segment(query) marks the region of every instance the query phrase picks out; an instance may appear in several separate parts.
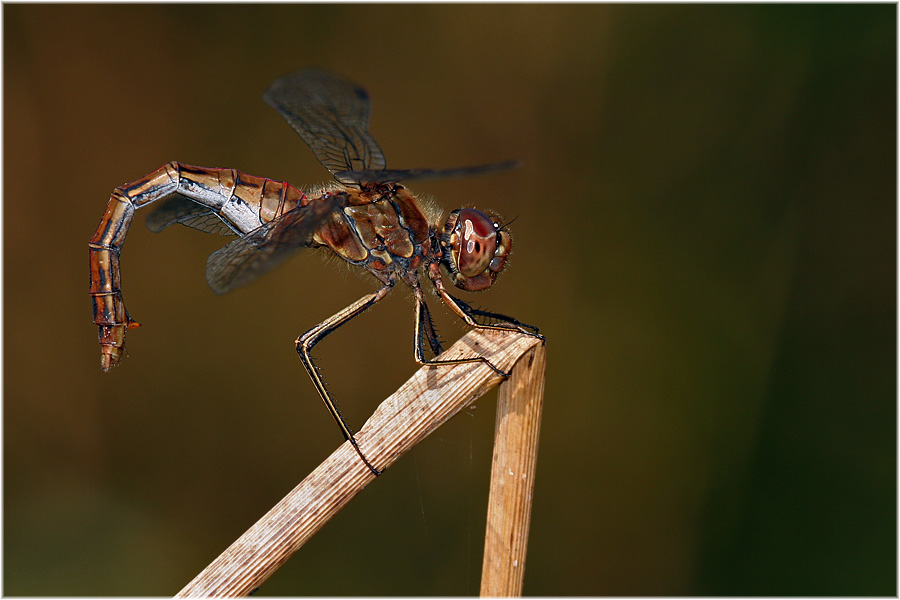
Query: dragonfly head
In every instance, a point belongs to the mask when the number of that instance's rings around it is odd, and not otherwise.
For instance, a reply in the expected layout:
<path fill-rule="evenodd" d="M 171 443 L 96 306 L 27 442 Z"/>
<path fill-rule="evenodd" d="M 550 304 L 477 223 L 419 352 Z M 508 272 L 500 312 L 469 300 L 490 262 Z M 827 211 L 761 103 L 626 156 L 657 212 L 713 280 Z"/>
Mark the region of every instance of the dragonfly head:
<path fill-rule="evenodd" d="M 441 241 L 443 252 L 442 262 L 449 273 L 455 286 L 468 291 L 480 291 L 490 287 L 504 266 L 511 249 L 511 235 L 501 227 L 501 218 L 495 214 L 490 214 L 471 208 L 454 210 L 446 221 Z"/>

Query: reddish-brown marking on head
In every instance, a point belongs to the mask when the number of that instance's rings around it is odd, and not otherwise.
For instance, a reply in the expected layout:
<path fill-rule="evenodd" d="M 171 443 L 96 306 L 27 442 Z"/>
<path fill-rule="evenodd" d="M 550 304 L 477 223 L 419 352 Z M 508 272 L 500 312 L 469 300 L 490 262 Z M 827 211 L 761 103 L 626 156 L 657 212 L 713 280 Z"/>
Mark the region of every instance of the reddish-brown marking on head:
<path fill-rule="evenodd" d="M 508 233 L 501 229 L 499 216 L 491 215 L 475 209 L 467 208 L 455 211 L 449 216 L 445 227 L 444 244 L 450 248 L 450 260 L 444 262 L 452 277 L 455 286 L 468 291 L 479 291 L 490 287 L 503 267 L 511 250 L 511 239 Z"/>

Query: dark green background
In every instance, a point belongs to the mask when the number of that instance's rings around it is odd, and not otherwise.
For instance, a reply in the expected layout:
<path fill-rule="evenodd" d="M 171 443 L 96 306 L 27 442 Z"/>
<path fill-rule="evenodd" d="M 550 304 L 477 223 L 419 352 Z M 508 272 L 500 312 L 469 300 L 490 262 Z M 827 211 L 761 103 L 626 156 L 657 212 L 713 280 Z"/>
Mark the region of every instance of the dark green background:
<path fill-rule="evenodd" d="M 113 188 L 172 161 L 226 167 L 307 186 L 328 179 L 307 148 L 260 97 L 272 79 L 300 67 L 320 64 L 362 83 L 373 98 L 372 130 L 393 167 L 445 167 L 519 158 L 521 169 L 488 177 L 409 184 L 448 210 L 464 204 L 490 207 L 516 220 L 514 256 L 495 288 L 471 300 L 541 326 L 549 341 L 546 398 L 525 588 L 529 595 L 896 595 L 896 5 L 502 6 L 83 6 L 6 4 L 4 10 L 4 594 L 10 595 L 173 595 L 342 441 L 292 350 L 296 336 L 375 286 L 308 253 L 256 283 L 220 299 L 208 290 L 203 275 L 206 256 L 224 241 L 182 227 L 151 235 L 139 213 L 122 255 L 128 310 L 145 325 L 128 336 L 129 357 L 110 374 L 101 374 L 88 294 L 87 244 Z M 470 595 L 478 590 L 494 403 L 490 396 L 454 420 L 373 483 L 260 589 L 263 595 Z M 400 289 L 390 299 L 322 344 L 317 356 L 345 413 L 355 426 L 414 371 L 412 298 Z M 455 339 L 463 329 L 434 301 L 445 338 Z"/>

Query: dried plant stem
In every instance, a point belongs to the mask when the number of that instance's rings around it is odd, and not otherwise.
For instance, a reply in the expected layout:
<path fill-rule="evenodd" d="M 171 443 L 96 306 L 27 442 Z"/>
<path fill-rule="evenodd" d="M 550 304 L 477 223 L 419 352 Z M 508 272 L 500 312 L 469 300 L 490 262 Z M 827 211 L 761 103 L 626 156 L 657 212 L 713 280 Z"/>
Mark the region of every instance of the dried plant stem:
<path fill-rule="evenodd" d="M 500 597 L 521 597 L 533 493 L 537 452 L 543 399 L 545 361 L 545 346 L 536 344 L 523 356 L 513 369 L 509 380 L 499 387 L 498 401 L 481 588 L 481 596 Z"/>
<path fill-rule="evenodd" d="M 247 595 L 258 587 L 357 493 L 374 479 L 374 475 L 362 462 L 349 443 L 344 443 L 292 491 L 218 557 L 179 593 L 178 597 Z M 455 414 L 470 404 L 500 381 L 500 377 L 484 363 L 476 362 L 450 366 L 423 367 L 396 392 L 382 403 L 356 436 L 361 449 L 376 468 L 383 470 Z M 536 338 L 512 331 L 472 330 L 442 355 L 443 359 L 484 356 L 500 369 L 509 371 L 521 356 L 542 342 Z"/>

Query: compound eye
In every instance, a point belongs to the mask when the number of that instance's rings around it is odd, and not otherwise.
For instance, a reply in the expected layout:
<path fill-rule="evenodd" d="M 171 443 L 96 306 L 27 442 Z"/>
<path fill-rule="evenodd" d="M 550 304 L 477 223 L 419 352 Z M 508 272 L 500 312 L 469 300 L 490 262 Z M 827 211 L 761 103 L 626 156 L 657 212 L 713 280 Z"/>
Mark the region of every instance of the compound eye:
<path fill-rule="evenodd" d="M 488 269 L 495 254 L 498 242 L 498 225 L 486 214 L 475 209 L 462 209 L 459 213 L 457 222 L 453 232 L 452 241 L 455 250 L 456 268 L 463 275 L 467 277 L 474 277 Z"/>

